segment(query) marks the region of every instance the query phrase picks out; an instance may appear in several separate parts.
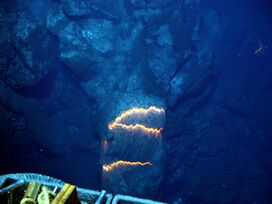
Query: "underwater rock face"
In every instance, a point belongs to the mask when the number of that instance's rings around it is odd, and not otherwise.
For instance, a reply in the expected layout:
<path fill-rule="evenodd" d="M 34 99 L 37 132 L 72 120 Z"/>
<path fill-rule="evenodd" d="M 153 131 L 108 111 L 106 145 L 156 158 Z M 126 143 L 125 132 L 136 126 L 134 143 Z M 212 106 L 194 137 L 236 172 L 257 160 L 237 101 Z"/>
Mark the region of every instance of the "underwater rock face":
<path fill-rule="evenodd" d="M 44 16 L 38 16 L 30 10 L 25 9 L 23 3 L 18 3 L 17 18 L 10 17 L 16 14 L 1 12 L 2 15 L 9 15 L 12 25 L 11 33 L 7 32 L 6 26 L 1 31 L 8 40 L 8 33 L 11 37 L 12 41 L 7 45 L 14 55 L 18 55 L 11 68 L 2 74 L 13 78 L 14 84 L 9 80 L 6 85 L 13 87 L 21 87 L 28 86 L 39 91 L 40 84 L 35 87 L 38 82 L 42 82 L 43 77 L 53 69 L 61 69 L 53 79 L 47 76 L 49 80 L 53 80 L 48 96 L 44 95 L 40 106 L 41 114 L 37 113 L 38 101 L 32 100 L 24 102 L 19 109 L 23 115 L 33 113 L 31 117 L 26 116 L 26 122 L 35 142 L 43 147 L 39 150 L 57 158 L 65 158 L 71 154 L 72 149 L 79 149 L 89 152 L 95 141 L 89 140 L 90 144 L 83 144 L 70 137 L 74 134 L 78 138 L 80 133 L 86 134 L 86 129 L 78 129 L 85 126 L 77 113 L 71 126 L 67 126 L 60 121 L 63 116 L 70 118 L 73 111 L 82 112 L 82 107 L 74 107 L 76 103 L 70 96 L 73 90 L 79 89 L 77 93 L 86 94 L 81 100 L 85 107 L 86 100 L 96 101 L 90 105 L 97 110 L 90 114 L 92 121 L 87 129 L 92 128 L 91 133 L 97 134 L 101 140 L 109 140 L 109 144 L 119 142 L 117 134 L 112 134 L 107 125 L 116 115 L 130 108 L 137 107 L 147 108 L 151 106 L 165 107 L 170 104 L 174 106 L 178 99 L 191 90 L 190 81 L 198 81 L 200 73 L 204 78 L 210 75 L 210 72 L 201 70 L 210 69 L 210 59 L 201 61 L 197 55 L 201 52 L 191 48 L 198 45 L 193 41 L 194 26 L 198 24 L 199 12 L 194 16 L 190 16 L 190 26 L 182 27 L 185 23 L 179 23 L 181 29 L 186 29 L 186 33 L 176 37 L 177 28 L 171 20 L 178 21 L 182 19 L 181 13 L 175 12 L 176 6 L 171 1 L 144 2 L 138 3 L 134 1 L 127 2 L 117 1 L 113 7 L 108 7 L 100 1 L 72 1 L 62 0 L 47 5 Z M 164 145 L 161 141 L 157 141 L 158 147 L 146 154 L 126 155 L 118 153 L 120 149 L 113 147 L 106 157 L 107 162 L 115 161 L 116 159 L 139 160 L 147 159 L 153 163 L 149 173 L 143 174 L 128 170 L 129 177 L 124 170 L 119 177 L 124 183 L 120 186 L 116 184 L 120 181 L 110 177 L 106 180 L 111 184 L 107 186 L 117 186 L 112 190 L 116 193 L 120 192 L 156 198 L 160 190 L 162 181 L 164 177 Z M 145 149 L 143 140 L 137 148 L 141 151 Z M 75 81 L 71 84 L 66 80 L 67 74 Z M 30 111 L 25 107 L 28 103 L 35 107 Z M 24 100 L 24 96 L 17 97 L 16 93 L 13 97 L 17 100 Z M 178 47 L 179 41 L 188 42 L 182 47 Z M 50 133 L 41 130 L 50 127 Z M 18 106 L 12 105 L 10 110 L 15 110 Z M 57 63 L 52 64 L 54 58 L 58 57 Z M 188 4 L 179 7 L 185 10 Z M 66 69 L 70 69 L 65 74 L 61 73 Z M 84 118 L 89 109 L 85 108 Z M 133 175 L 139 179 L 129 179 Z M 75 87 L 71 87 L 73 83 L 78 83 Z M 197 10 L 198 4 L 192 6 Z M 62 141 L 63 134 L 67 139 Z M 63 88 L 67 83 L 67 91 Z M 135 137 L 143 134 L 135 133 Z M 25 91 L 17 93 L 25 94 Z M 55 100 L 52 104 L 49 100 Z M 149 120 L 143 122 L 149 124 Z M 142 140 L 146 135 L 141 136 Z M 3 40 L 4 44 L 7 40 Z M 200 85 L 196 84 L 196 88 Z M 123 131 L 122 135 L 126 135 Z"/>
<path fill-rule="evenodd" d="M 107 35 L 112 32 L 112 26 L 111 22 L 104 20 L 99 20 L 93 19 L 91 20 L 86 20 L 78 22 L 71 22 L 61 31 L 60 36 L 60 49 L 61 51 L 60 56 L 62 61 L 70 68 L 80 77 L 84 79 L 90 78 L 93 74 L 96 68 L 97 70 L 99 65 L 103 60 L 104 56 L 103 55 L 113 49 L 113 43 L 111 35 Z"/>
<path fill-rule="evenodd" d="M 3 58 L 1 58 L 2 67 L 6 68 L 0 73 L 6 80 L 5 82 L 14 88 L 30 87 L 36 84 L 48 74 L 53 69 L 56 62 L 56 58 L 58 46 L 57 42 L 47 31 L 44 23 L 34 15 L 28 7 L 26 3 L 20 2 L 16 2 L 18 8 L 13 10 L 10 12 L 4 12 L 3 7 L 4 1 L 1 7 L 2 11 L 1 13 L 3 20 L 3 26 L 1 26 L 1 33 L 3 33 L 3 41 L 1 41 L 1 50 Z"/>
<path fill-rule="evenodd" d="M 250 47 L 249 36 L 244 39 L 244 33 L 239 39 L 238 47 L 230 43 L 229 48 L 220 59 L 223 63 L 215 64 L 215 48 L 222 50 L 226 42 L 220 42 L 220 36 L 224 34 L 220 15 L 214 10 L 201 11 L 199 0 L 183 0 L 179 1 L 163 0 L 152 1 L 142 0 L 63 0 L 53 1 L 31 0 L 26 1 L 12 0 L 0 1 L 0 107 L 1 135 L 6 143 L 1 143 L 2 156 L 14 152 L 11 157 L 14 161 L 18 158 L 18 169 L 5 158 L 1 159 L 9 166 L 6 171 L 42 169 L 43 173 L 89 188 L 101 188 L 101 183 L 108 191 L 158 199 L 169 203 L 175 200 L 186 203 L 248 203 L 252 201 L 251 194 L 258 198 L 255 203 L 262 203 L 264 195 L 262 191 L 266 178 L 266 172 L 262 166 L 271 167 L 271 161 L 263 155 L 271 155 L 269 139 L 264 133 L 269 130 L 269 117 L 267 113 L 271 113 L 270 103 L 264 104 L 257 98 L 264 98 L 271 102 L 271 76 L 257 77 L 258 73 L 249 73 L 245 67 L 243 73 L 249 80 L 233 77 L 233 72 L 244 63 L 242 57 L 237 55 L 245 47 Z M 121 122 L 115 129 L 108 126 L 120 114 L 131 108 L 146 108 L 153 106 L 164 108 L 166 118 L 155 114 L 148 117 L 130 118 Z M 142 130 L 140 124 L 159 132 L 160 139 Z M 229 68 L 220 72 L 227 78 L 218 78 L 218 69 L 225 64 Z M 121 167 L 117 171 L 105 172 L 112 163 L 114 167 L 121 163 Z M 255 121 L 252 117 L 260 119 L 258 126 L 262 131 L 255 130 Z M 260 145 L 256 158 L 250 151 Z M 249 81 L 258 81 L 258 85 L 248 86 Z M 7 146 L 8 141 L 14 145 Z M 233 42 L 238 40 L 233 36 Z M 249 55 L 252 59 L 256 56 Z"/>

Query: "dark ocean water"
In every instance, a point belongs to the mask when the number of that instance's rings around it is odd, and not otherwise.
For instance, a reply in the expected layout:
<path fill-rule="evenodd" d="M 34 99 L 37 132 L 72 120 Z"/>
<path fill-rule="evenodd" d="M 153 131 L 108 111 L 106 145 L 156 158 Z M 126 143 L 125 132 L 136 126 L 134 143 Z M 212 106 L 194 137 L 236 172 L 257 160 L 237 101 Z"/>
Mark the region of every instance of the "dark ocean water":
<path fill-rule="evenodd" d="M 157 200 L 169 203 L 195 204 L 268 204 L 272 203 L 272 15 L 272 3 L 268 0 L 161 0 L 154 1 L 139 0 L 0 0 L 0 7 L 0 165 L 0 174 L 30 172 L 48 175 L 90 189 L 105 189 L 111 193 L 120 193 Z M 130 162 L 142 162 L 142 165 L 123 164 L 107 171 L 105 167 L 119 160 Z M 117 117 L 131 108 L 143 108 L 129 112 L 118 122 Z M 113 128 L 108 124 L 116 124 Z"/>

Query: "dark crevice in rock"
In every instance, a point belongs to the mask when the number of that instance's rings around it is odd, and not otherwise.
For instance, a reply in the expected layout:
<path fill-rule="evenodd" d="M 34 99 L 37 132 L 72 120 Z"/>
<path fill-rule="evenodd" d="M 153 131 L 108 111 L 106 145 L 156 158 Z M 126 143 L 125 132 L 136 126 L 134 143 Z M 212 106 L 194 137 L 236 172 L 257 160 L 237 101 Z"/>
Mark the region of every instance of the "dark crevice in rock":
<path fill-rule="evenodd" d="M 98 9 L 99 8 L 92 7 L 90 12 L 87 14 L 78 16 L 76 15 L 72 15 L 68 14 L 65 10 L 62 10 L 66 18 L 71 21 L 79 21 L 89 19 L 98 19 L 109 20 L 116 23 L 120 22 L 120 18 L 116 16 L 111 15 L 110 13 L 104 12 Z"/>
<path fill-rule="evenodd" d="M 170 87 L 170 84 L 171 82 L 176 76 L 183 67 L 190 62 L 191 58 L 192 58 L 194 53 L 193 52 L 191 53 L 182 60 L 181 62 L 177 63 L 177 66 L 175 71 L 171 77 L 170 78 L 168 82 L 168 86 Z"/>
<path fill-rule="evenodd" d="M 74 73 L 66 64 L 62 63 L 61 64 L 61 69 L 65 76 L 80 92 L 87 100 L 90 105 L 94 105 L 98 102 L 97 101 L 95 98 L 91 98 L 84 90 L 80 84 L 82 82 L 81 78 Z"/>
<path fill-rule="evenodd" d="M 16 54 L 20 60 L 26 70 L 27 69 L 33 76 L 37 77 L 36 75 L 31 68 L 31 67 L 28 66 L 23 57 L 20 53 L 18 49 L 16 48 L 17 47 L 12 44 L 14 43 L 11 43 L 11 47 L 12 49 Z"/>
<path fill-rule="evenodd" d="M 57 45 L 56 48 L 57 46 L 58 50 L 59 52 L 60 44 L 60 37 L 49 29 L 50 28 L 46 28 L 47 30 L 47 34 L 50 36 L 56 41 Z M 59 56 L 59 53 L 58 54 Z"/>
<path fill-rule="evenodd" d="M 184 95 L 178 99 L 174 105 L 170 107 L 167 107 L 171 110 L 176 110 L 183 105 L 183 104 L 192 99 L 200 97 L 208 88 L 210 88 L 214 89 L 216 83 L 216 79 L 215 75 L 210 75 L 209 77 L 205 78 L 201 85 L 196 89 L 194 91 Z M 190 110 L 189 112 L 191 112 Z"/>
<path fill-rule="evenodd" d="M 212 99 L 213 99 L 216 88 L 216 86 L 218 79 L 217 77 L 211 77 L 210 81 L 205 90 L 205 93 L 201 94 L 204 96 L 200 96 L 201 100 L 199 101 L 193 106 L 191 108 L 185 116 L 189 116 L 193 114 L 195 111 L 203 109 L 208 106 L 212 103 Z M 203 88 L 204 90 L 204 87 Z"/>
<path fill-rule="evenodd" d="M 47 73 L 44 78 L 39 81 L 38 83 L 31 87 L 27 87 L 19 88 L 18 89 L 12 88 L 12 90 L 16 93 L 26 97 L 29 97 L 39 99 L 44 99 L 48 97 L 53 89 L 56 83 L 56 77 L 59 70 L 57 69 L 53 69 Z"/>

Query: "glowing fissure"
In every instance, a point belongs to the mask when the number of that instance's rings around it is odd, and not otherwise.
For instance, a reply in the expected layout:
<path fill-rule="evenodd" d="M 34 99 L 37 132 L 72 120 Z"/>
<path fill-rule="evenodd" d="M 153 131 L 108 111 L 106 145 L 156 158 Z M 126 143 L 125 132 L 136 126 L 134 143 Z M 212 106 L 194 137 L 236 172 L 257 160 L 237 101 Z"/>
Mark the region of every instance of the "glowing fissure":
<path fill-rule="evenodd" d="M 153 111 L 159 113 L 164 113 L 164 109 L 155 107 L 156 106 L 151 106 L 147 109 L 141 108 L 132 108 L 124 112 L 119 116 L 116 118 L 114 122 L 117 123 L 121 123 L 121 121 L 127 117 L 132 116 L 130 115 L 135 115 L 140 114 L 145 115 Z"/>
<path fill-rule="evenodd" d="M 147 133 L 152 134 L 160 134 L 160 133 L 162 129 L 150 128 L 146 127 L 143 125 L 138 124 L 134 125 L 128 125 L 117 123 L 113 123 L 109 125 L 109 129 L 112 130 L 115 128 L 120 127 L 124 129 L 133 131 L 134 130 L 141 130 Z"/>
<path fill-rule="evenodd" d="M 160 128 L 153 128 L 147 127 L 141 124 L 129 125 L 123 124 L 122 121 L 132 115 L 146 115 L 151 112 L 155 112 L 159 114 L 164 114 L 164 109 L 162 108 L 158 108 L 154 106 L 150 106 L 148 109 L 140 108 L 133 108 L 128 110 L 124 112 L 119 116 L 115 119 L 115 121 L 109 124 L 108 127 L 110 130 L 114 130 L 115 128 L 120 127 L 124 129 L 132 131 L 137 130 L 141 130 L 149 134 L 156 134 L 156 135 L 160 134 L 160 133 L 162 129 Z"/>
<path fill-rule="evenodd" d="M 149 162 L 138 162 L 140 161 L 134 162 L 121 160 L 117 160 L 119 161 L 116 161 L 110 164 L 104 164 L 103 167 L 103 171 L 108 172 L 114 169 L 119 167 L 130 166 L 140 166 L 153 165 Z"/>

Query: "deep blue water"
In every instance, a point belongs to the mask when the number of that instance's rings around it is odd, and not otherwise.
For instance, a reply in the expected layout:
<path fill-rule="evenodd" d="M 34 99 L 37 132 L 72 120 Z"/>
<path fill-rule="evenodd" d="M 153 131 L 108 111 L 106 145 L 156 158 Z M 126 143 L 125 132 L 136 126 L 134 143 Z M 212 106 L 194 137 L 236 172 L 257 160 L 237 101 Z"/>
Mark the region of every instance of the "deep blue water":
<path fill-rule="evenodd" d="M 1 0 L 0 5 L 0 127 L 0 174 L 30 172 L 48 175 L 90 189 L 105 189 L 111 193 L 122 193 L 172 203 L 189 204 L 198 203 L 205 204 L 224 203 L 267 204 L 272 203 L 272 74 L 272 3 L 268 0 L 159 0 L 155 1 L 139 0 L 26 0 Z M 143 108 L 147 110 L 151 105 L 164 110 L 165 116 L 155 111 L 148 115 L 136 113 L 120 122 L 132 126 L 138 123 L 146 127 L 161 130 L 159 137 L 155 138 L 153 133 L 145 132 L 139 127 L 127 129 L 122 126 L 112 129 L 107 126 L 121 114 L 131 108 Z M 148 166 L 120 166 L 110 172 L 103 171 L 103 166 L 118 160 L 150 162 Z"/>

